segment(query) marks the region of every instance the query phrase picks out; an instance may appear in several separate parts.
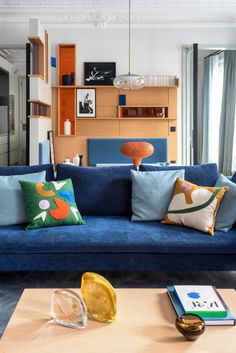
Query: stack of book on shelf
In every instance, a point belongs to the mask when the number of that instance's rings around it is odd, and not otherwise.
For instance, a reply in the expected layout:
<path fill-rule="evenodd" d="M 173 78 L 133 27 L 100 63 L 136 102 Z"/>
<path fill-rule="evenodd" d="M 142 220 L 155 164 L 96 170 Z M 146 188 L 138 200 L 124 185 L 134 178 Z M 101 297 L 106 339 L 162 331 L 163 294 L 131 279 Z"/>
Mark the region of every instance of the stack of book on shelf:
<path fill-rule="evenodd" d="M 180 285 L 174 286 L 167 286 L 167 293 L 178 317 L 187 314 L 195 314 L 200 316 L 204 321 L 206 325 L 211 326 L 219 326 L 223 325 L 230 326 L 235 325 L 235 318 L 215 287 L 211 286 L 202 286 Z"/>

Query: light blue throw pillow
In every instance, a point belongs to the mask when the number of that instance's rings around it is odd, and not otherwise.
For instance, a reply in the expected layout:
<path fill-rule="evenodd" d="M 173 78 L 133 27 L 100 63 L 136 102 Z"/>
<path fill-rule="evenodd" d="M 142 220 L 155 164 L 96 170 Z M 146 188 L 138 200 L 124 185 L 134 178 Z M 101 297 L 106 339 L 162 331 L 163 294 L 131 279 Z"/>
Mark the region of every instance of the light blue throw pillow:
<path fill-rule="evenodd" d="M 216 186 L 228 186 L 229 188 L 221 202 L 216 216 L 215 229 L 220 231 L 227 232 L 233 226 L 236 221 L 236 184 L 232 182 L 227 178 L 223 175 L 221 173 L 215 185 Z"/>
<path fill-rule="evenodd" d="M 132 208 L 133 214 L 131 220 L 134 221 L 159 221 L 163 219 L 166 213 L 173 194 L 176 180 L 178 178 L 184 179 L 185 175 L 185 170 L 181 170 L 155 171 L 139 172 L 131 170 L 132 184 Z"/>
<path fill-rule="evenodd" d="M 0 176 L 0 226 L 19 224 L 28 222 L 27 220 L 23 198 L 21 189 L 20 185 L 18 181 L 22 180 L 34 182 L 44 182 L 46 175 L 46 171 L 41 171 L 41 172 L 22 175 L 18 175 Z"/>

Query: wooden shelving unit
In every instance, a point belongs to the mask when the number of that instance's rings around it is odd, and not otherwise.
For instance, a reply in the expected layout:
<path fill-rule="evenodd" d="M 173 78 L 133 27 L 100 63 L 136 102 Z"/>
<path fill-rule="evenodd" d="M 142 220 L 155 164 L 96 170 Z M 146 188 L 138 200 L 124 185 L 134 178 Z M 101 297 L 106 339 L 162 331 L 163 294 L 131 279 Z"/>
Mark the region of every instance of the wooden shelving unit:
<path fill-rule="evenodd" d="M 79 152 L 84 155 L 84 162 L 86 165 L 87 155 L 87 139 L 90 138 L 151 138 L 168 138 L 168 161 L 177 159 L 177 94 L 178 86 L 146 86 L 142 90 L 130 91 L 122 91 L 113 86 L 64 86 L 61 85 L 54 87 L 53 96 L 58 107 L 58 115 L 54 117 L 55 121 L 58 116 L 58 133 L 57 152 L 59 161 L 63 161 L 65 158 L 72 157 Z M 76 118 L 76 88 L 96 88 L 96 118 Z M 127 107 L 146 108 L 166 108 L 165 117 L 140 116 L 136 117 L 126 117 L 121 114 L 120 110 L 129 108 Z M 60 147 L 60 142 L 63 137 L 63 126 L 66 118 L 70 118 L 72 122 L 72 130 L 74 138 L 73 143 L 68 142 L 71 140 L 63 141 L 63 147 Z M 119 106 L 119 94 L 126 94 L 126 106 Z M 74 120 L 68 116 L 68 111 L 70 116 L 74 114 Z M 68 103 L 68 108 L 63 109 Z M 67 100 L 66 95 L 71 96 Z"/>
<path fill-rule="evenodd" d="M 48 139 L 48 131 L 52 131 L 52 99 L 51 78 L 49 60 L 50 53 L 48 49 L 50 44 L 47 31 L 43 27 L 37 18 L 31 18 L 29 21 L 29 34 L 28 38 L 31 44 L 31 66 L 30 73 L 27 78 L 29 83 L 29 94 L 27 94 L 27 99 L 30 104 L 27 107 L 27 115 L 30 121 L 29 124 L 29 165 L 39 164 L 40 158 L 40 152 L 39 143 Z"/>
<path fill-rule="evenodd" d="M 43 39 L 39 36 L 29 36 L 28 39 L 32 45 L 32 72 L 28 77 L 33 80 L 41 79 L 38 82 L 34 81 L 34 87 L 34 88 L 38 96 L 40 90 L 38 86 L 41 86 L 48 83 L 48 34 L 45 30 L 42 35 Z M 31 104 L 31 113 L 28 117 L 38 118 L 47 117 L 47 118 L 51 117 L 51 103 L 47 102 L 43 100 L 38 97 L 39 99 L 35 98 L 28 100 Z M 33 82 L 31 82 L 31 87 L 33 84 Z"/>

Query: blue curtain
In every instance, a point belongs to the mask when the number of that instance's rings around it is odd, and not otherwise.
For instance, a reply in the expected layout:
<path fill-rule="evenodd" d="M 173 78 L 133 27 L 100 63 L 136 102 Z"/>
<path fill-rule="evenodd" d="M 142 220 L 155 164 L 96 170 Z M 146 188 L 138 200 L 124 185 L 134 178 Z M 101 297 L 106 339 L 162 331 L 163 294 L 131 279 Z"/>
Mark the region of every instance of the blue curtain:
<path fill-rule="evenodd" d="M 224 52 L 224 68 L 223 91 L 222 102 L 220 124 L 219 147 L 219 170 L 224 174 L 229 176 L 232 172 L 232 166 L 233 146 L 234 138 L 235 116 L 236 90 L 236 50 L 228 50 Z"/>

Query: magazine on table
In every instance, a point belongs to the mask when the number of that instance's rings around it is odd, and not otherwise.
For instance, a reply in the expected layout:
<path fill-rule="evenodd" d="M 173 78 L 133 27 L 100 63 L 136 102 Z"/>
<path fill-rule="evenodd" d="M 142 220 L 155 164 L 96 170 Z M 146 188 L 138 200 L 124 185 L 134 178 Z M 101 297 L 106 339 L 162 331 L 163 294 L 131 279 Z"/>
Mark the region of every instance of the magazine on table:
<path fill-rule="evenodd" d="M 217 298 L 220 302 L 224 309 L 226 313 L 224 316 L 214 316 L 210 315 L 205 311 L 206 303 L 204 303 L 204 310 L 201 309 L 201 313 L 192 311 L 185 311 L 184 307 L 178 296 L 175 286 L 167 286 L 167 293 L 175 311 L 178 317 L 190 313 L 199 315 L 205 322 L 206 326 L 230 326 L 235 325 L 235 318 L 226 304 L 219 293 L 216 288 L 209 286 L 200 286 L 201 287 L 207 287 L 214 288 Z M 191 293 L 198 293 L 199 286 L 187 286 L 183 286 L 183 290 L 188 292 L 188 287 L 190 292 Z M 211 302 L 207 297 L 208 308 Z M 214 303 L 213 308 L 215 311 L 215 305 Z M 205 289 L 203 293 L 206 293 Z M 182 287 L 181 285 L 177 287 Z"/>

